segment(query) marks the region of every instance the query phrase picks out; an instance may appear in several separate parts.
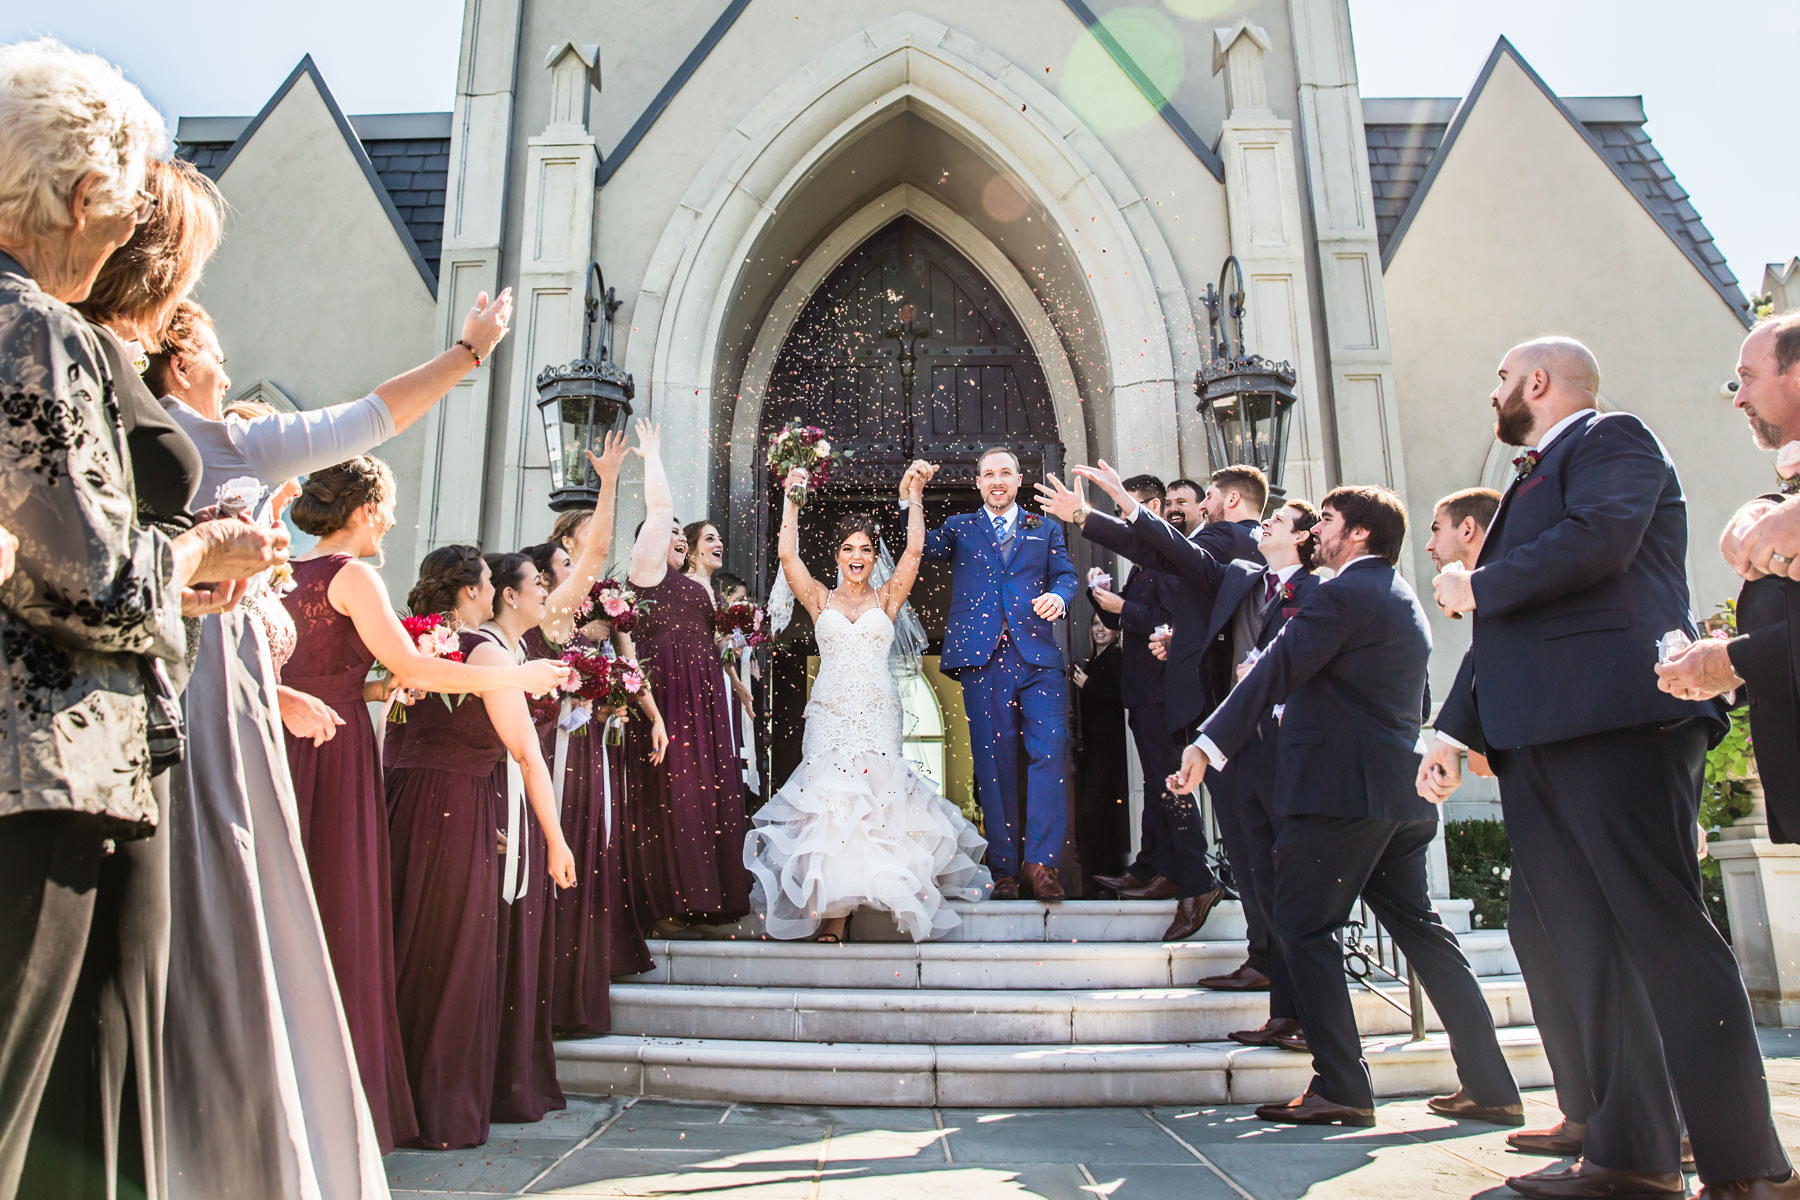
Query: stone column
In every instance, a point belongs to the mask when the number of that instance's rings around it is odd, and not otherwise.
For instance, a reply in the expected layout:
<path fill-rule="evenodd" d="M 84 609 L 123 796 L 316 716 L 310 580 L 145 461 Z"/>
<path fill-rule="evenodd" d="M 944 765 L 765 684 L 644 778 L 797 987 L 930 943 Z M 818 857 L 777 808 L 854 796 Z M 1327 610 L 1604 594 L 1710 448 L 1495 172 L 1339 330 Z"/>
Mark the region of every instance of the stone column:
<path fill-rule="evenodd" d="M 1289 0 L 1297 69 L 1301 136 L 1317 247 L 1340 481 L 1383 484 L 1406 496 L 1395 381 L 1360 94 L 1357 81 L 1347 0 Z"/>
<path fill-rule="evenodd" d="M 598 46 L 564 41 L 551 47 L 543 63 L 552 76 L 550 121 L 528 142 L 512 355 L 509 366 L 505 421 L 500 443 L 502 471 L 496 509 L 489 522 L 499 546 L 537 543 L 548 535 L 550 516 L 547 505 L 550 489 L 547 450 L 536 405 L 535 375 L 544 367 L 576 358 L 584 329 L 584 298 L 588 267 L 592 260 L 596 172 L 600 157 L 589 123 L 592 97 L 600 88 Z"/>
<path fill-rule="evenodd" d="M 466 0 L 454 107 L 438 294 L 437 322 L 440 344 L 448 346 L 459 338 L 462 321 L 481 291 L 494 295 L 501 285 L 501 250 L 521 9 L 520 0 Z M 481 542 L 489 407 L 496 373 L 505 369 L 510 346 L 504 342 L 494 358 L 455 387 L 425 418 L 422 466 L 421 527 L 416 551 L 420 558 L 439 545 Z"/>
<path fill-rule="evenodd" d="M 1800 845 L 1775 843 L 1768 838 L 1766 811 L 1761 784 L 1753 781 L 1753 811 L 1724 830 L 1708 850 L 1720 864 L 1733 948 L 1758 1024 L 1785 1027 L 1800 1027 Z"/>
<path fill-rule="evenodd" d="M 1276 116 L 1269 105 L 1263 60 L 1271 45 L 1266 30 L 1241 19 L 1230 28 L 1215 30 L 1214 74 L 1225 73 L 1228 117 L 1223 124 L 1219 151 L 1224 162 L 1231 248 L 1241 267 L 1246 291 L 1245 344 L 1251 352 L 1294 363 L 1298 401 L 1290 426 L 1284 482 L 1288 495 L 1316 500 L 1326 491 L 1325 448 L 1320 407 L 1324 393 L 1314 350 L 1313 308 L 1308 285 L 1305 236 L 1292 123 Z"/>

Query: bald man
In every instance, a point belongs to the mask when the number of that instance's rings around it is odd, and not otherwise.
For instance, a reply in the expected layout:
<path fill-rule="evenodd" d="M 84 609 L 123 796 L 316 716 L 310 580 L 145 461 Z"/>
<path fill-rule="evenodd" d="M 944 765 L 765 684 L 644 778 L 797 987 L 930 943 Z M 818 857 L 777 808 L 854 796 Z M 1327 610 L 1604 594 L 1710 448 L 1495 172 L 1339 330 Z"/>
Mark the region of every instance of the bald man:
<path fill-rule="evenodd" d="M 1438 742 L 1419 769 L 1420 794 L 1440 802 L 1456 788 L 1460 748 L 1485 752 L 1497 776 L 1513 854 L 1511 931 L 1551 1059 L 1567 1126 L 1534 1137 L 1579 1145 L 1576 1168 L 1552 1167 L 1507 1181 L 1529 1197 L 1681 1196 L 1679 1100 L 1706 1195 L 1800 1195 L 1774 1128 L 1751 1009 L 1731 951 L 1712 923 L 1702 902 L 1695 833 L 1706 751 L 1729 727 L 1721 704 L 1676 698 L 1658 688 L 1657 645 L 1669 630 L 1695 637 L 1686 577 L 1687 519 L 1679 478 L 1664 448 L 1639 418 L 1625 412 L 1596 413 L 1600 373 L 1592 353 L 1571 338 L 1548 338 L 1516 346 L 1503 359 L 1491 399 L 1498 438 L 1523 450 L 1473 570 L 1449 563 L 1433 582 L 1437 601 L 1446 614 L 1473 619 L 1472 643 L 1436 722 Z"/>

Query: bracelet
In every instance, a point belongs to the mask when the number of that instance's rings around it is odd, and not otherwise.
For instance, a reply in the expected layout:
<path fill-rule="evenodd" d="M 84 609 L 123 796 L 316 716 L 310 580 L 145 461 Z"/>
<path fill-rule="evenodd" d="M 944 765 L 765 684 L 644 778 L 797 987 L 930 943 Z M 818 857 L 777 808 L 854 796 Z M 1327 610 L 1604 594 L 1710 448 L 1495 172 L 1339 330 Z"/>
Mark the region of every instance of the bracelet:
<path fill-rule="evenodd" d="M 480 367 L 483 363 L 483 357 L 468 340 L 459 338 L 455 344 L 464 348 L 469 352 L 474 361 L 475 366 Z"/>

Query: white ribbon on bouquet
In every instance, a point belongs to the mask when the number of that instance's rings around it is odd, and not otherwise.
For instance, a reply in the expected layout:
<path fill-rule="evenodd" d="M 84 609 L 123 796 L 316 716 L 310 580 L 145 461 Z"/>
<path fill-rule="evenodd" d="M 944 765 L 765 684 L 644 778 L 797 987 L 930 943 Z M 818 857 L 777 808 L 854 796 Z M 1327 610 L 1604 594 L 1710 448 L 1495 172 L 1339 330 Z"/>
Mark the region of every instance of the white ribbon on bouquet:
<path fill-rule="evenodd" d="M 513 903 L 527 895 L 529 884 L 529 858 L 523 835 L 526 801 L 523 775 L 518 763 L 509 752 L 506 757 L 507 805 L 506 849 L 501 880 L 501 899 L 506 903 Z M 526 660 L 523 648 L 509 645 L 503 632 L 493 622 L 483 624 L 479 632 L 510 653 L 521 666 Z"/>

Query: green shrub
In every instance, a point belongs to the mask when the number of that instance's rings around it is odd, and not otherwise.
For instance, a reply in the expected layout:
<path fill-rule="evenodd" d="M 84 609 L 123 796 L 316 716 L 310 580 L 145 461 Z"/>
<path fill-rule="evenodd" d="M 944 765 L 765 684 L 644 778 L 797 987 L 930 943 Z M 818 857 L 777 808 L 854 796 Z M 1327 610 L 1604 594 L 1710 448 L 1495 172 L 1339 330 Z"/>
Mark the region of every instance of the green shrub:
<path fill-rule="evenodd" d="M 1473 819 L 1446 822 L 1446 842 L 1451 897 L 1473 900 L 1472 927 L 1476 929 L 1496 929 L 1506 927 L 1510 890 L 1511 861 L 1509 840 L 1503 823 L 1495 820 Z"/>

